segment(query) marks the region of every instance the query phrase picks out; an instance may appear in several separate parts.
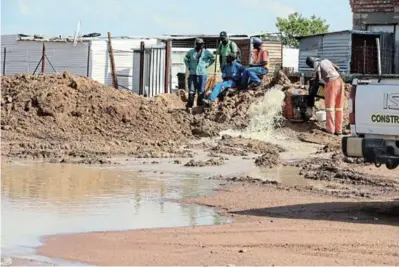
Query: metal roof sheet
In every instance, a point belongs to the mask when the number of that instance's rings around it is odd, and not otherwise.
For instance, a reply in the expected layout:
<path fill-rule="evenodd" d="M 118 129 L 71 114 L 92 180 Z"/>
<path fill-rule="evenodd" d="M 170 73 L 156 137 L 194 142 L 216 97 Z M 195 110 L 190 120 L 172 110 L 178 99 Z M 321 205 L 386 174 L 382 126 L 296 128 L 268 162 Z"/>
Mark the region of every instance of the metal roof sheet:
<path fill-rule="evenodd" d="M 332 32 L 324 33 L 311 35 L 301 36 L 294 37 L 298 40 L 300 40 L 306 38 L 320 36 L 336 34 L 341 34 L 348 33 L 352 34 L 367 35 L 379 35 L 379 33 L 367 31 L 353 30 L 345 30 L 341 31 Z"/>

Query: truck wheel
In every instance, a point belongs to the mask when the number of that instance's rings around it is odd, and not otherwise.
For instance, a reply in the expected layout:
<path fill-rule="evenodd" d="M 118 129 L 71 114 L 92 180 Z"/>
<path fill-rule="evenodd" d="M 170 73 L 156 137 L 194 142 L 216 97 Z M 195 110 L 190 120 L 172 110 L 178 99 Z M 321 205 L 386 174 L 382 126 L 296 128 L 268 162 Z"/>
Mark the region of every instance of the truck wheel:
<path fill-rule="evenodd" d="M 397 168 L 398 166 L 398 164 L 388 163 L 386 163 L 386 165 L 387 169 L 392 170 Z"/>

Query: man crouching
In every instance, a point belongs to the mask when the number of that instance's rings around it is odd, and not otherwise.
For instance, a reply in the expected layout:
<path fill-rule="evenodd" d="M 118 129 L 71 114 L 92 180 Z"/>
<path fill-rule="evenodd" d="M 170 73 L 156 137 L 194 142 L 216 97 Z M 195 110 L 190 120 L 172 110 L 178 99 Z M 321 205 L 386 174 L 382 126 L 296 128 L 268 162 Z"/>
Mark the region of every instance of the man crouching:
<path fill-rule="evenodd" d="M 235 60 L 235 54 L 232 53 L 227 56 L 227 64 L 223 66 L 222 71 L 222 77 L 223 81 L 215 85 L 208 99 L 204 99 L 203 102 L 208 105 L 215 101 L 218 96 L 227 89 L 230 88 L 236 87 L 241 84 L 242 74 L 245 68 Z"/>

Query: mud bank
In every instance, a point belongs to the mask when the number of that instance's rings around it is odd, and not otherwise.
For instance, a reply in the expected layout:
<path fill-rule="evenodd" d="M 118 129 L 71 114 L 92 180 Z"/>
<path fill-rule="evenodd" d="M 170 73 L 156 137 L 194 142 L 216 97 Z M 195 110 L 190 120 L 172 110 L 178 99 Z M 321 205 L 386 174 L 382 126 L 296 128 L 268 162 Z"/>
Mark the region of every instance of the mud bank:
<path fill-rule="evenodd" d="M 31 158 L 53 158 L 72 157 L 109 156 L 122 154 L 127 155 L 165 154 L 171 157 L 186 154 L 180 149 L 186 140 L 204 136 L 216 136 L 223 126 L 209 120 L 199 118 L 178 109 L 184 103 L 178 95 L 165 95 L 149 99 L 135 95 L 126 90 L 117 90 L 103 85 L 88 78 L 75 76 L 68 73 L 50 75 L 24 75 L 4 76 L 1 81 L 2 91 L 1 108 L 2 154 L 10 157 Z"/>
<path fill-rule="evenodd" d="M 51 257 L 56 257 L 100 265 L 227 265 L 293 265 L 394 265 L 398 264 L 398 250 L 397 237 L 399 233 L 397 212 L 399 208 L 399 203 L 377 200 L 366 202 L 353 199 L 343 201 L 331 196 L 322 196 L 308 191 L 288 190 L 275 183 L 266 183 L 262 185 L 245 182 L 227 182 L 223 190 L 219 190 L 210 196 L 185 199 L 186 203 L 204 205 L 217 208 L 221 214 L 234 218 L 234 223 L 216 226 L 175 228 L 116 232 L 107 232 L 47 237 L 45 241 L 45 245 L 39 249 L 39 253 Z"/>
<path fill-rule="evenodd" d="M 150 98 L 137 96 L 126 90 L 116 90 L 96 82 L 86 77 L 75 76 L 68 73 L 61 74 L 3 76 L 1 81 L 2 91 L 1 107 L 2 155 L 10 157 L 43 159 L 55 162 L 68 162 L 73 161 L 79 163 L 107 162 L 107 157 L 119 155 L 128 155 L 136 157 L 161 157 L 165 158 L 182 157 L 192 158 L 192 152 L 183 147 L 192 141 L 204 137 L 217 137 L 221 131 L 229 129 L 245 129 L 250 121 L 248 115 L 252 104 L 263 97 L 274 84 L 282 84 L 281 91 L 294 86 L 279 75 L 265 88 L 244 91 L 230 90 L 222 101 L 205 110 L 201 107 L 195 108 L 191 114 L 184 110 L 186 96 L 184 92 Z M 332 143 L 336 144 L 338 139 L 326 137 L 318 131 L 315 122 L 301 126 L 285 123 L 283 127 L 285 133 L 313 143 L 326 145 Z M 213 148 L 218 153 L 235 154 L 233 145 L 218 144 L 224 148 Z M 241 153 L 243 157 L 249 153 L 258 152 L 263 149 L 253 142 Z"/>

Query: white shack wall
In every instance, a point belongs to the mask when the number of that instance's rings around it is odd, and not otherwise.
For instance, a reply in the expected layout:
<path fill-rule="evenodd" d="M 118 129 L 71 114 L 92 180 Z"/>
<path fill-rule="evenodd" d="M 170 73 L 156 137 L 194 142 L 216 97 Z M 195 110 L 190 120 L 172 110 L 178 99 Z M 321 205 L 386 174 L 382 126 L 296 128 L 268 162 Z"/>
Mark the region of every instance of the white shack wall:
<path fill-rule="evenodd" d="M 1 51 L 1 74 L 3 74 L 3 66 L 5 65 L 5 75 L 20 74 L 32 74 L 37 66 L 42 56 L 42 50 L 43 42 L 33 41 L 17 41 L 17 35 L 2 36 Z M 54 72 L 49 62 L 50 61 L 56 72 L 62 72 L 67 71 L 77 75 L 87 75 L 88 53 L 88 43 L 79 43 L 74 47 L 71 43 L 53 42 L 44 42 L 46 50 L 47 59 L 45 63 L 45 73 L 54 73 Z M 41 72 L 41 63 L 36 70 L 37 74 Z M 4 63 L 4 47 L 6 47 L 5 64 Z"/>
<path fill-rule="evenodd" d="M 128 89 L 132 90 L 132 81 L 137 78 L 132 76 L 138 71 L 133 72 L 133 68 L 139 68 L 139 61 L 134 61 L 132 49 L 140 49 L 141 40 L 124 39 L 126 40 L 112 40 L 112 46 L 113 48 L 116 72 L 120 89 Z M 106 85 L 112 86 L 112 78 L 111 65 L 108 50 L 108 41 L 106 40 L 91 41 L 91 47 L 90 74 L 91 78 Z M 148 47 L 159 44 L 157 39 L 149 39 L 144 41 L 146 47 Z"/>
<path fill-rule="evenodd" d="M 179 89 L 178 86 L 178 78 L 177 74 L 180 73 L 186 73 L 186 68 L 184 62 L 184 58 L 187 53 L 191 48 L 172 48 L 171 55 L 171 88 L 174 89 Z"/>
<path fill-rule="evenodd" d="M 283 50 L 283 67 L 286 68 L 292 68 L 294 69 L 294 73 L 298 71 L 299 59 L 299 49 L 293 48 L 284 47 Z"/>

